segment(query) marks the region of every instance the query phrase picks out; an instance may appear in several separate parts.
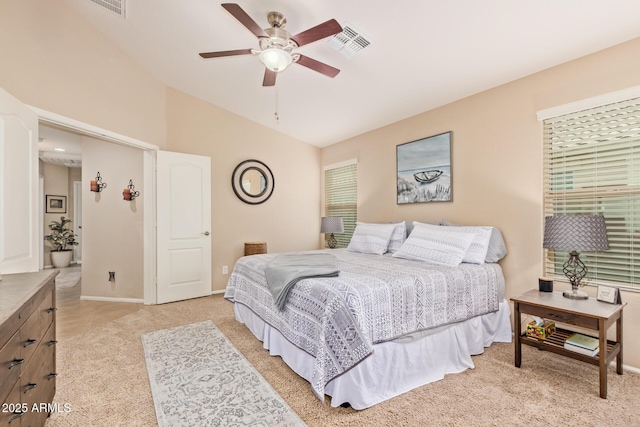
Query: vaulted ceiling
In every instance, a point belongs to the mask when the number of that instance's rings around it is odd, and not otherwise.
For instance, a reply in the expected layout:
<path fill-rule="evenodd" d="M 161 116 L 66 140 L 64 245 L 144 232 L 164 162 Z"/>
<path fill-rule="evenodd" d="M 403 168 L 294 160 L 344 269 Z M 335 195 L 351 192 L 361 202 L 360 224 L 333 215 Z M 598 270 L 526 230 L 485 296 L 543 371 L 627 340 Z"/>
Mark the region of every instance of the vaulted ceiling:
<path fill-rule="evenodd" d="M 295 34 L 332 18 L 359 31 L 373 44 L 350 60 L 323 40 L 299 48 L 298 52 L 342 70 L 333 80 L 296 63 L 280 73 L 274 87 L 262 87 L 264 68 L 256 56 L 248 55 L 206 60 L 197 55 L 202 52 L 258 48 L 257 38 L 214 0 L 65 0 L 77 11 L 122 50 L 165 84 L 246 118 L 316 146 L 326 146 L 505 83 L 640 36 L 640 1 L 634 0 L 397 0 L 393 1 L 301 0 L 237 0 L 241 8 L 263 28 L 268 28 L 267 15 L 271 10 L 281 12 L 288 21 L 286 29 Z M 124 3 L 124 18 L 95 3 Z"/>

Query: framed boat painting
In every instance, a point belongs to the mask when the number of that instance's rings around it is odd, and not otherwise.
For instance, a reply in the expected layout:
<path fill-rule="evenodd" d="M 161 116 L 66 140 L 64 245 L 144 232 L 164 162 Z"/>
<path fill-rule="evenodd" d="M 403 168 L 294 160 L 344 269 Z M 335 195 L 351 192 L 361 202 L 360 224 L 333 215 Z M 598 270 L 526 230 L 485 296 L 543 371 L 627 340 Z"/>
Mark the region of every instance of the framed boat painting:
<path fill-rule="evenodd" d="M 451 143 L 452 131 L 401 144 L 396 147 L 397 167 L 397 203 L 402 204 L 431 202 L 452 202 Z"/>

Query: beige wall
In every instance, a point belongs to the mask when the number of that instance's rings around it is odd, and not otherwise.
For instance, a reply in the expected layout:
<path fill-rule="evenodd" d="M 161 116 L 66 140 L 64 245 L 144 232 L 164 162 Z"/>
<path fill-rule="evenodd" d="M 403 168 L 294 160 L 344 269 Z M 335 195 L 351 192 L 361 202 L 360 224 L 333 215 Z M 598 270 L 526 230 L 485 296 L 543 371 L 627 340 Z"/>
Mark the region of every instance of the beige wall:
<path fill-rule="evenodd" d="M 445 218 L 453 222 L 470 225 L 492 225 L 502 229 L 509 253 L 502 263 L 507 284 L 507 298 L 537 286 L 537 279 L 542 273 L 542 231 L 543 227 L 542 196 L 542 125 L 536 118 L 536 111 L 627 88 L 640 85 L 640 38 L 581 59 L 576 60 L 356 137 L 323 149 L 321 153 L 322 166 L 358 157 L 358 197 L 359 219 L 365 221 L 417 220 L 430 221 Z M 453 202 L 396 205 L 396 145 L 452 130 Z M 625 363 L 640 368 L 640 340 L 632 327 L 625 329 Z M 640 293 L 623 292 L 623 300 L 629 303 L 625 310 L 625 324 L 632 325 L 640 323 Z M 556 283 L 556 289 L 568 289 L 568 284 Z"/>
<path fill-rule="evenodd" d="M 212 160 L 212 277 L 214 290 L 225 289 L 228 275 L 222 275 L 222 266 L 227 265 L 230 272 L 236 260 L 244 254 L 244 242 L 255 241 L 267 241 L 268 252 L 319 249 L 320 180 L 319 149 L 267 128 L 172 89 L 167 89 L 167 150 L 209 156 Z M 275 185 L 272 197 L 260 205 L 249 205 L 238 199 L 233 192 L 231 185 L 231 176 L 236 166 L 241 162 L 250 159 L 262 161 L 270 168 L 274 176 Z"/>
<path fill-rule="evenodd" d="M 44 234 L 45 236 L 51 233 L 49 226 L 53 220 L 60 221 L 60 218 L 63 217 L 74 220 L 73 216 L 70 210 L 69 185 L 69 172 L 67 167 L 49 163 L 43 163 L 44 191 L 46 201 L 46 195 L 64 196 L 67 200 L 66 213 L 47 213 L 45 208 L 44 221 Z M 44 266 L 51 266 L 50 254 L 52 247 L 50 242 L 43 242 L 44 248 Z M 69 226 L 73 226 L 72 222 Z"/>
<path fill-rule="evenodd" d="M 162 146 L 165 141 L 165 86 L 117 48 L 62 0 L 1 0 L 0 5 L 0 51 L 2 55 L 2 66 L 0 70 L 0 86 L 26 104 L 156 145 Z"/>
<path fill-rule="evenodd" d="M 143 151 L 98 140 L 93 138 L 83 137 L 82 145 L 83 155 L 82 182 L 83 238 L 82 260 L 82 297 L 93 297 L 143 299 L 144 250 L 143 243 L 143 202 L 147 195 L 143 183 Z M 140 194 L 134 201 L 124 201 L 122 193 L 131 179 Z M 107 187 L 101 192 L 91 192 L 89 183 L 99 173 Z M 108 282 L 109 271 L 115 271 L 115 282 Z"/>

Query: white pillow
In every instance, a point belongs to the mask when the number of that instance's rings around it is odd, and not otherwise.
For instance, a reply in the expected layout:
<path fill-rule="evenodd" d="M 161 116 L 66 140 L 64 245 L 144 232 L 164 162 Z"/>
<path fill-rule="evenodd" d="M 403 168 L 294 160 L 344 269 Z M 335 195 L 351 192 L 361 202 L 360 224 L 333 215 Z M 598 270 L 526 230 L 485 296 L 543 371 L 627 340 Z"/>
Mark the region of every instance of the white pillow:
<path fill-rule="evenodd" d="M 395 226 L 390 239 L 387 250 L 388 253 L 393 253 L 399 249 L 405 241 L 406 237 L 406 225 L 404 221 L 399 223 L 391 223 Z"/>
<path fill-rule="evenodd" d="M 501 232 L 497 227 L 491 227 L 492 230 L 487 253 L 485 261 L 491 263 L 497 263 L 498 261 L 506 256 L 507 252 L 506 246 Z M 444 219 L 442 225 L 447 226 L 452 226 L 456 225 Z"/>
<path fill-rule="evenodd" d="M 488 252 L 490 239 L 492 234 L 492 227 L 476 226 L 449 226 L 446 228 L 462 231 L 466 231 L 476 234 L 471 244 L 464 257 L 462 262 L 467 263 L 480 264 L 484 264 Z"/>
<path fill-rule="evenodd" d="M 376 254 L 382 255 L 386 252 L 392 234 L 396 226 L 393 224 L 371 224 L 356 222 L 356 228 L 347 249 L 353 252 Z"/>
<path fill-rule="evenodd" d="M 465 230 L 454 230 L 449 227 L 445 227 L 419 223 L 414 223 L 414 228 L 409 236 L 400 249 L 393 254 L 393 257 L 429 262 L 434 264 L 450 266 L 456 267 L 462 262 L 476 234 Z"/>

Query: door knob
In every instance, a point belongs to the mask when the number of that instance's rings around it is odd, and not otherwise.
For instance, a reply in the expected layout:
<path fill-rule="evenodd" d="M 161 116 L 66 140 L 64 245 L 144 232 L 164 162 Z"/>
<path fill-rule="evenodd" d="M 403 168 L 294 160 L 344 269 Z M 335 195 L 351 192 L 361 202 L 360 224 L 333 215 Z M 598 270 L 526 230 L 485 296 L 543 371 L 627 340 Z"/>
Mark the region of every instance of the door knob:
<path fill-rule="evenodd" d="M 205 236 L 209 236 L 210 234 L 210 232 L 208 231 L 203 232 L 205 233 L 201 233 L 204 234 Z"/>

